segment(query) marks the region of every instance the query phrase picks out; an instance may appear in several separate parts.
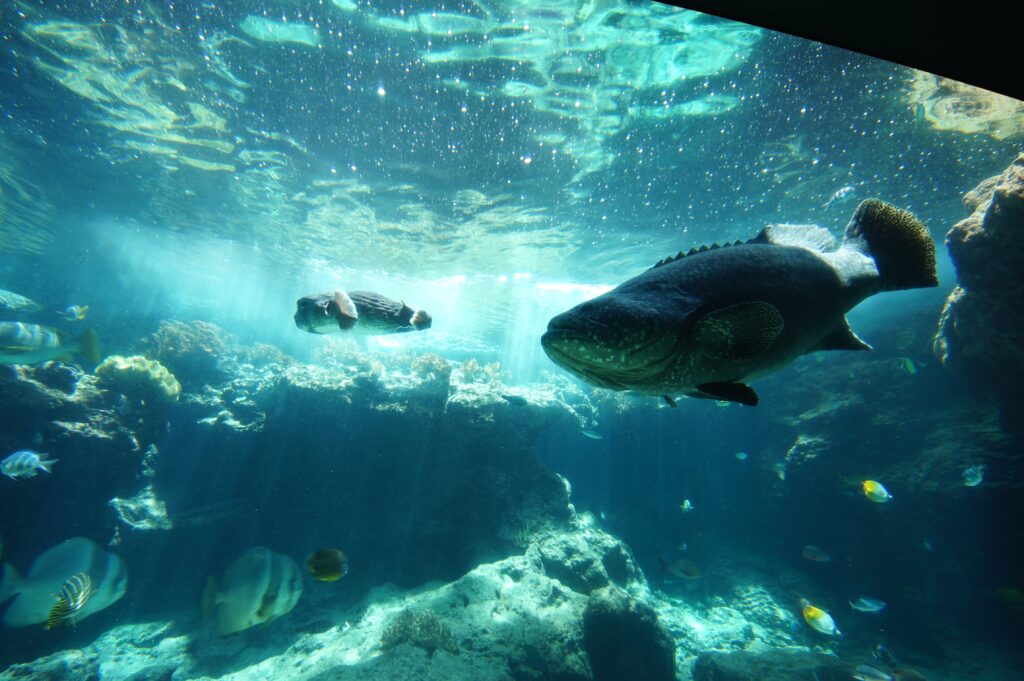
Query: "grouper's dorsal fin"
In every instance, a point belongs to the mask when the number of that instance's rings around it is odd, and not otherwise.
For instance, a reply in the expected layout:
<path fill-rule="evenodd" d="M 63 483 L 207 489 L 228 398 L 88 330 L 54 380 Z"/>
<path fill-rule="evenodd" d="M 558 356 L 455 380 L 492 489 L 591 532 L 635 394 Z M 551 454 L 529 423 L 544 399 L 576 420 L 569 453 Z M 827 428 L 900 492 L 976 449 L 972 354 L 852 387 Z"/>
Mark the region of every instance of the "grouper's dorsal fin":
<path fill-rule="evenodd" d="M 662 266 L 682 259 L 688 256 L 708 251 L 747 243 L 741 240 L 734 241 L 736 242 L 722 244 L 714 243 L 709 246 L 707 245 L 691 248 L 688 252 L 681 251 L 674 256 L 667 257 L 659 261 L 649 269 L 654 269 Z"/>
<path fill-rule="evenodd" d="M 774 224 L 766 227 L 753 239 L 749 243 L 766 243 L 782 246 L 797 247 L 822 253 L 835 251 L 838 247 L 838 243 L 828 230 L 815 225 L 802 225 Z"/>

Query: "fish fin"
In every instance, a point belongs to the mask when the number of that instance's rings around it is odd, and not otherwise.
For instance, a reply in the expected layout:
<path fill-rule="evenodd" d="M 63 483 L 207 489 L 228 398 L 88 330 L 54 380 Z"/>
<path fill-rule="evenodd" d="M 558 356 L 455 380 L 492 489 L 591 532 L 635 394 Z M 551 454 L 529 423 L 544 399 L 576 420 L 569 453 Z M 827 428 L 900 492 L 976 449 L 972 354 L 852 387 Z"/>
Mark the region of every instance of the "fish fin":
<path fill-rule="evenodd" d="M 668 406 L 675 409 L 678 405 L 675 399 L 668 395 L 662 395 L 663 399 Z"/>
<path fill-rule="evenodd" d="M 86 329 L 78 339 L 78 353 L 89 362 L 93 364 L 98 364 L 102 361 L 102 357 L 98 335 L 94 329 Z"/>
<path fill-rule="evenodd" d="M 698 321 L 695 332 L 697 341 L 703 351 L 714 358 L 736 360 L 753 358 L 768 348 L 771 344 L 782 332 L 784 324 L 782 316 L 774 306 L 766 302 L 756 301 L 736 304 L 709 312 Z"/>
<path fill-rule="evenodd" d="M 877 199 L 868 199 L 859 205 L 846 228 L 843 246 L 855 249 L 871 257 L 877 267 L 884 290 L 897 290 L 938 286 L 936 266 L 935 243 L 924 224 L 910 213 Z"/>
<path fill-rule="evenodd" d="M 657 558 L 660 566 L 660 570 L 662 573 L 667 572 L 669 567 L 670 567 L 670 563 L 661 557 L 659 555 Z"/>
<path fill-rule="evenodd" d="M 691 248 L 689 251 L 679 251 L 676 255 L 667 257 L 659 261 L 649 269 L 654 269 L 671 263 L 692 255 L 705 252 L 711 250 L 715 250 L 732 246 L 742 245 L 750 242 L 745 242 L 740 239 L 732 243 L 726 243 L 722 244 L 714 243 L 710 246 L 706 245 Z"/>
<path fill-rule="evenodd" d="M 755 391 L 750 386 L 736 382 L 719 382 L 717 383 L 707 383 L 697 386 L 698 390 L 702 393 L 701 397 L 739 403 L 748 406 L 757 406 L 759 399 Z"/>
<path fill-rule="evenodd" d="M 422 330 L 430 328 L 432 325 L 432 319 L 428 313 L 424 310 L 416 310 L 411 318 L 410 322 L 414 330 Z"/>
<path fill-rule="evenodd" d="M 814 225 L 800 225 L 776 224 L 765 227 L 752 242 L 759 243 L 770 243 L 776 245 L 802 248 L 820 253 L 835 251 L 838 246 L 837 241 L 827 229 Z"/>
<path fill-rule="evenodd" d="M 814 346 L 808 352 L 835 350 L 868 351 L 875 349 L 856 335 L 852 330 L 844 316 L 840 323 Z"/>
<path fill-rule="evenodd" d="M 350 296 L 344 291 L 340 289 L 335 289 L 333 296 L 333 300 L 341 315 L 356 320 L 359 318 L 357 307 Z"/>
<path fill-rule="evenodd" d="M 24 354 L 32 351 L 38 349 L 26 346 L 12 345 L 5 345 L 0 347 L 0 351 L 1 351 L 7 354 L 19 353 Z"/>
<path fill-rule="evenodd" d="M 50 460 L 46 459 L 41 459 L 39 463 L 39 467 L 43 470 L 48 473 L 52 473 L 51 466 L 56 463 L 60 460 L 54 459 Z"/>
<path fill-rule="evenodd" d="M 0 604 L 21 591 L 20 585 L 22 578 L 13 566 L 5 563 L 0 568 L 3 571 L 0 574 Z"/>
<path fill-rule="evenodd" d="M 202 616 L 205 620 L 211 615 L 218 601 L 217 582 L 214 577 L 208 577 L 202 596 L 201 603 Z"/>

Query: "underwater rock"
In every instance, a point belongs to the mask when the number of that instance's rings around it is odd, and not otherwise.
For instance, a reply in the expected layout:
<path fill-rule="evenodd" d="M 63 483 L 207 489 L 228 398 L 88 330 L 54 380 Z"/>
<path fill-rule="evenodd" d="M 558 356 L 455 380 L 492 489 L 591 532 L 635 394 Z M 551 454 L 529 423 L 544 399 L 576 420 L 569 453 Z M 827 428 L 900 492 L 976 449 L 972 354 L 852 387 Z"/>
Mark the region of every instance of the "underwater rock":
<path fill-rule="evenodd" d="M 579 531 L 570 533 L 553 532 L 544 534 L 528 547 L 527 555 L 538 560 L 543 567 L 546 574 L 558 580 L 574 591 L 583 594 L 589 594 L 598 589 L 614 585 L 625 587 L 638 580 L 642 580 L 642 574 L 636 564 L 628 547 L 611 536 L 592 527 L 592 521 L 581 517 L 575 524 Z"/>
<path fill-rule="evenodd" d="M 934 353 L 948 370 L 982 383 L 988 383 L 1010 392 L 1024 379 L 1024 355 L 1019 351 L 1024 344 L 1024 309 L 1019 305 L 1024 296 L 1024 281 L 1019 274 L 1024 268 L 1024 154 L 1022 154 L 994 181 L 988 179 L 965 197 L 965 206 L 973 211 L 972 215 L 956 224 L 946 236 L 946 245 L 957 271 L 958 285 L 950 295 L 942 312 L 934 342 Z"/>
<path fill-rule="evenodd" d="M 105 389 L 147 402 L 168 402 L 177 400 L 181 392 L 181 386 L 177 379 L 159 362 L 138 355 L 127 357 L 115 355 L 105 359 L 95 370 L 101 386 Z"/>
<path fill-rule="evenodd" d="M 160 362 L 181 382 L 185 389 L 190 391 L 204 384 L 226 382 L 232 378 L 236 368 L 233 364 L 235 357 L 231 351 L 237 339 L 215 324 L 199 321 L 188 323 L 177 321 L 162 321 L 155 332 L 143 340 L 141 344 L 145 355 Z"/>
<path fill-rule="evenodd" d="M 110 506 L 116 511 L 119 520 L 133 529 L 142 530 L 164 530 L 171 529 L 173 525 L 168 515 L 166 504 L 156 496 L 153 486 L 149 484 L 142 490 L 132 497 L 125 499 L 115 497 L 109 501 Z"/>
<path fill-rule="evenodd" d="M 12 665 L 0 674 L 0 681 L 100 681 L 101 678 L 97 653 L 78 650 L 65 650 L 29 663 Z"/>
<path fill-rule="evenodd" d="M 759 652 L 738 651 L 728 652 L 709 651 L 701 654 L 694 665 L 693 681 L 849 681 L 852 677 L 852 667 L 833 656 L 801 650 L 776 649 Z"/>
<path fill-rule="evenodd" d="M 49 363 L 35 366 L 21 365 L 12 366 L 8 365 L 0 366 L 0 410 L 7 414 L 16 413 L 23 416 L 16 422 L 8 422 L 4 427 L 25 430 L 37 424 L 53 419 L 75 417 L 84 411 L 82 404 L 74 398 L 73 392 L 82 373 L 74 368 L 57 363 Z"/>
<path fill-rule="evenodd" d="M 594 681 L 614 681 L 627 678 L 646 681 L 673 680 L 677 678 L 675 666 L 675 643 L 659 622 L 655 610 L 649 605 L 634 598 L 624 591 L 615 587 L 604 587 L 591 593 L 583 617 L 584 645 L 590 658 Z"/>

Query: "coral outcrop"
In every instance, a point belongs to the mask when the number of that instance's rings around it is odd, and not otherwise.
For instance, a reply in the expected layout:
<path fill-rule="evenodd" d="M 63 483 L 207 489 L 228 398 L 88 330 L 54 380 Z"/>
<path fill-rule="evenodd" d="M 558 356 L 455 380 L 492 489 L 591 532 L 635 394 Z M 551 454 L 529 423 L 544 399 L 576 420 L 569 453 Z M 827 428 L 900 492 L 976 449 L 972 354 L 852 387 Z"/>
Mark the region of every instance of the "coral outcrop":
<path fill-rule="evenodd" d="M 126 357 L 115 355 L 107 358 L 96 368 L 95 373 L 102 388 L 136 399 L 158 401 L 176 401 L 181 393 L 181 385 L 171 372 L 158 361 L 148 359 L 139 355 Z"/>
<path fill-rule="evenodd" d="M 964 197 L 964 204 L 973 214 L 955 225 L 946 236 L 946 243 L 957 272 L 958 284 L 949 297 L 943 310 L 934 343 L 934 352 L 949 370 L 978 381 L 1014 391 L 1024 378 L 1024 309 L 1019 302 L 1024 299 L 1024 191 L 1024 154 L 1021 154 L 999 177 L 988 179 Z"/>

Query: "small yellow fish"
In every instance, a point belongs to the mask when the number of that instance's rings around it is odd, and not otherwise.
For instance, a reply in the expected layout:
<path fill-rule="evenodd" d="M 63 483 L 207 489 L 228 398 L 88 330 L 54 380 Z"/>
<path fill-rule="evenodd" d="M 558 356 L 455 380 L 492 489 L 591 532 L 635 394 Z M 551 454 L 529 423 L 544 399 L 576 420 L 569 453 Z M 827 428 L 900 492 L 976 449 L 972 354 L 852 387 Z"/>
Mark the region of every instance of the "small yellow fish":
<path fill-rule="evenodd" d="M 66 321 L 81 321 L 86 318 L 89 308 L 88 306 L 70 305 L 61 314 Z"/>
<path fill-rule="evenodd" d="M 831 636 L 840 636 L 841 632 L 836 627 L 833 619 L 827 612 L 811 604 L 805 599 L 800 599 L 802 615 L 806 623 L 812 628 L 820 633 Z"/>
<path fill-rule="evenodd" d="M 879 482 L 872 480 L 866 480 L 862 482 L 862 489 L 865 496 L 871 501 L 877 503 L 885 503 L 891 500 L 893 497 L 885 487 Z"/>

